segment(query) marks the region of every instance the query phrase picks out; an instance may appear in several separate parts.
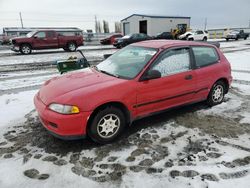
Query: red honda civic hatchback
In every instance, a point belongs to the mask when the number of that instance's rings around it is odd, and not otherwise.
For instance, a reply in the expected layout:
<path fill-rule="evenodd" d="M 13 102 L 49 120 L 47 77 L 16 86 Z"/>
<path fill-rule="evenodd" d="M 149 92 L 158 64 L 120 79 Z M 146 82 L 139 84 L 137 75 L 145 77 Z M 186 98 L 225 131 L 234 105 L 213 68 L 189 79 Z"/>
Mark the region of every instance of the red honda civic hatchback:
<path fill-rule="evenodd" d="M 126 126 L 135 120 L 173 107 L 197 102 L 206 100 L 210 106 L 216 105 L 222 102 L 232 82 L 231 69 L 229 62 L 218 48 L 212 45 L 188 41 L 182 41 L 152 40 L 136 43 L 128 46 L 120 50 L 96 66 L 59 76 L 46 81 L 34 98 L 34 102 L 43 126 L 52 134 L 57 137 L 64 139 L 75 139 L 87 136 L 96 142 L 104 144 L 112 141 L 119 136 Z"/>

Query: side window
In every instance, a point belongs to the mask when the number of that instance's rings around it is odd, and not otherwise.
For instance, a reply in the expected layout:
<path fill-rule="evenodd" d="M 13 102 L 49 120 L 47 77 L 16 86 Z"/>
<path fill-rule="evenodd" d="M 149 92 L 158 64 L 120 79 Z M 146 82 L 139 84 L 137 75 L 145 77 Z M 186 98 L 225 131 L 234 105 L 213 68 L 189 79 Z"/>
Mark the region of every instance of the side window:
<path fill-rule="evenodd" d="M 218 55 L 215 49 L 211 47 L 192 47 L 195 58 L 196 64 L 197 67 L 201 67 L 216 63 L 219 59 Z"/>
<path fill-rule="evenodd" d="M 146 38 L 146 35 L 142 33 L 140 33 L 139 36 L 140 39 L 142 39 Z"/>
<path fill-rule="evenodd" d="M 199 30 L 198 29 L 197 34 L 203 34 L 203 31 Z"/>
<path fill-rule="evenodd" d="M 181 49 L 175 49 L 167 51 L 153 66 L 151 69 L 153 70 L 157 70 L 161 73 L 162 77 L 166 76 L 183 72 L 190 70 L 190 62 L 189 49 L 187 48 L 183 48 Z"/>
<path fill-rule="evenodd" d="M 47 37 L 49 38 L 53 38 L 54 36 L 54 32 L 50 31 L 47 32 Z"/>
<path fill-rule="evenodd" d="M 45 38 L 46 35 L 45 32 L 39 32 L 34 36 L 37 36 L 37 38 Z"/>

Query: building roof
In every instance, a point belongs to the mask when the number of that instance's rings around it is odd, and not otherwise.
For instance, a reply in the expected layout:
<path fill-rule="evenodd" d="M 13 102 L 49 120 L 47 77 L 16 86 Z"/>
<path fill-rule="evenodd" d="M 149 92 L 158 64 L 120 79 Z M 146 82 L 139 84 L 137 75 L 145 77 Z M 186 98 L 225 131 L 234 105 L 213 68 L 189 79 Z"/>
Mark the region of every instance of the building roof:
<path fill-rule="evenodd" d="M 191 17 L 177 16 L 171 16 L 157 15 L 152 15 L 138 14 L 133 14 L 121 20 L 122 21 L 126 20 L 131 17 L 136 16 L 146 17 L 155 18 L 166 18 L 181 19 L 191 19 Z"/>
<path fill-rule="evenodd" d="M 49 30 L 64 31 L 82 31 L 81 29 L 74 27 L 23 27 L 25 28 L 19 27 L 4 27 L 3 30 L 5 32 L 20 32 L 18 31 L 23 32 L 21 31 L 26 32 L 27 32 L 35 30 Z"/>

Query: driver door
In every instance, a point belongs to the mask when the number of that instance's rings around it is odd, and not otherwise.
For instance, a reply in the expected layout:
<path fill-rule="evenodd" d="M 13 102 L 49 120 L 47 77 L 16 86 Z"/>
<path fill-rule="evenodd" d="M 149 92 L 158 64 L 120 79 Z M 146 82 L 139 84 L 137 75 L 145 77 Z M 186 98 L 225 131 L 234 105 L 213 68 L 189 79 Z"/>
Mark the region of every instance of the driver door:
<path fill-rule="evenodd" d="M 161 78 L 149 80 L 142 81 L 138 82 L 137 97 L 137 104 L 133 107 L 135 107 L 138 115 L 142 116 L 158 111 L 168 108 L 186 103 L 192 101 L 195 93 L 196 85 L 196 77 L 193 70 L 191 65 L 190 50 L 187 46 L 183 48 L 171 49 L 166 51 L 150 66 L 149 70 L 158 70 L 161 74 Z"/>
<path fill-rule="evenodd" d="M 44 31 L 39 31 L 41 32 L 37 32 L 33 37 L 33 47 L 36 49 L 42 49 L 46 47 L 47 47 L 47 43 L 46 32 Z"/>
<path fill-rule="evenodd" d="M 195 40 L 202 40 L 204 35 L 203 31 L 199 30 L 195 32 Z"/>

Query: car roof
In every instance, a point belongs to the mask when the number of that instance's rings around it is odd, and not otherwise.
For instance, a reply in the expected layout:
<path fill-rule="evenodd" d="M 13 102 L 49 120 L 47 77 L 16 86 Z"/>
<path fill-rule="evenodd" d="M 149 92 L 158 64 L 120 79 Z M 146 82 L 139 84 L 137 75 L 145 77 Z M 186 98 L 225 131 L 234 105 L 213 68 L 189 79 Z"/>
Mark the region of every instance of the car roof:
<path fill-rule="evenodd" d="M 160 49 L 160 48 L 165 49 L 170 47 L 187 46 L 208 46 L 212 47 L 215 46 L 204 42 L 196 42 L 190 41 L 172 40 L 146 40 L 148 41 L 144 41 L 136 43 L 131 44 L 131 45 L 136 46 L 147 47 L 151 48 L 155 48 Z"/>

